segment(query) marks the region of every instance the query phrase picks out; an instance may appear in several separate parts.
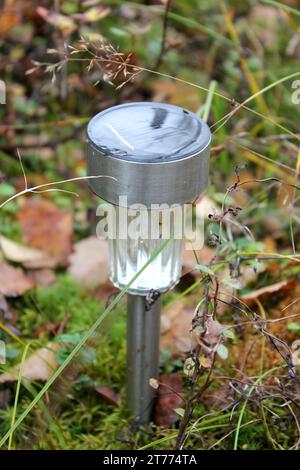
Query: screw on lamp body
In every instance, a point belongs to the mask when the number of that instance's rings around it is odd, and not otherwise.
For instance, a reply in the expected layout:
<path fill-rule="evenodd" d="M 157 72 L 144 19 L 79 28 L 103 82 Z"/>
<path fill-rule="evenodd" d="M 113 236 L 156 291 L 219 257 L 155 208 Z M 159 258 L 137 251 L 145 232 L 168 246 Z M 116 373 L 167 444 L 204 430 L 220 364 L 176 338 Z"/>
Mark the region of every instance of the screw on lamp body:
<path fill-rule="evenodd" d="M 182 220 L 175 224 L 175 212 L 182 212 L 183 205 L 196 199 L 206 188 L 208 179 L 209 148 L 211 135 L 208 126 L 195 114 L 176 106 L 157 103 L 131 103 L 110 108 L 94 116 L 89 123 L 87 131 L 88 139 L 87 159 L 89 176 L 110 176 L 114 179 L 99 178 L 89 180 L 89 185 L 93 192 L 115 209 L 115 236 L 109 239 L 109 256 L 110 280 L 119 288 L 124 288 L 138 271 L 153 257 L 152 261 L 128 289 L 127 348 L 127 400 L 131 413 L 139 423 L 146 423 L 151 419 L 154 397 L 154 392 L 149 383 L 150 378 L 158 378 L 159 362 L 160 298 L 149 302 L 150 291 L 160 294 L 174 287 L 180 279 L 183 244 L 182 236 L 177 233 L 182 224 Z M 161 222 L 161 214 L 168 216 L 168 243 L 160 252 L 165 236 L 163 232 L 166 224 Z M 138 204 L 142 220 L 137 228 L 132 210 Z M 119 235 L 125 225 L 128 230 L 125 237 Z M 158 231 L 153 230 L 153 219 L 158 224 Z"/>

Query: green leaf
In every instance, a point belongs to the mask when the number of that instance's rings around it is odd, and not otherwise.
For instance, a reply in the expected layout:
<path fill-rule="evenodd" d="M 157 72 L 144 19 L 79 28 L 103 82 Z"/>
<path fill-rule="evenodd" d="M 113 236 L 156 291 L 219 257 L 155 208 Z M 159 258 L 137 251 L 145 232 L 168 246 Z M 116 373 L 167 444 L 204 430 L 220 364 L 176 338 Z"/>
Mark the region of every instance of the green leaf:
<path fill-rule="evenodd" d="M 55 341 L 57 342 L 70 344 L 74 345 L 78 344 L 81 339 L 82 339 L 83 335 L 82 333 L 74 332 L 76 333 L 65 334 L 59 335 L 61 336 L 56 337 Z"/>
<path fill-rule="evenodd" d="M 200 334 L 204 333 L 205 329 L 202 325 L 197 325 L 199 326 L 196 326 L 194 331 Z"/>
<path fill-rule="evenodd" d="M 222 205 L 224 202 L 225 195 L 226 197 L 225 202 L 226 206 L 230 205 L 230 206 L 235 204 L 234 199 L 230 196 L 226 196 L 226 194 L 224 193 L 214 193 L 212 197 L 214 201 Z"/>
<path fill-rule="evenodd" d="M 2 196 L 6 198 L 8 198 L 14 195 L 16 192 L 15 188 L 11 185 L 7 183 L 3 182 L 0 185 L 0 196 Z"/>
<path fill-rule="evenodd" d="M 212 276 L 215 276 L 215 274 L 208 266 L 201 264 L 196 264 L 196 266 L 194 266 L 202 272 L 206 274 L 208 274 Z"/>
<path fill-rule="evenodd" d="M 112 34 L 119 37 L 130 37 L 130 34 L 126 31 L 120 28 L 116 27 L 111 27 L 110 30 L 111 34 Z"/>
<path fill-rule="evenodd" d="M 13 359 L 19 356 L 20 352 L 18 350 L 11 348 L 7 347 L 6 350 L 6 358 Z"/>
<path fill-rule="evenodd" d="M 235 339 L 235 335 L 233 330 L 231 328 L 227 327 L 226 326 L 222 332 L 223 336 L 230 339 Z"/>
<path fill-rule="evenodd" d="M 63 347 L 59 349 L 55 356 L 56 361 L 59 365 L 63 364 L 66 359 L 69 355 L 70 353 L 70 349 L 67 347 Z"/>
<path fill-rule="evenodd" d="M 80 356 L 82 360 L 83 360 L 85 364 L 92 364 L 95 362 L 96 358 L 96 349 L 92 347 L 86 346 L 85 349 L 84 347 L 80 353 Z"/>
<path fill-rule="evenodd" d="M 182 408 L 176 408 L 174 411 L 181 417 L 183 417 L 184 416 L 185 410 Z"/>
<path fill-rule="evenodd" d="M 219 344 L 216 349 L 216 351 L 220 358 L 224 359 L 225 361 L 228 357 L 228 349 L 223 344 Z"/>
<path fill-rule="evenodd" d="M 251 238 L 245 237 L 241 238 L 237 238 L 233 243 L 233 246 L 236 246 L 237 249 L 246 252 L 260 252 L 264 250 L 264 244 L 261 242 L 257 242 Z"/>
<path fill-rule="evenodd" d="M 299 332 L 300 334 L 300 323 L 299 323 L 292 322 L 288 324 L 288 329 L 292 331 Z"/>

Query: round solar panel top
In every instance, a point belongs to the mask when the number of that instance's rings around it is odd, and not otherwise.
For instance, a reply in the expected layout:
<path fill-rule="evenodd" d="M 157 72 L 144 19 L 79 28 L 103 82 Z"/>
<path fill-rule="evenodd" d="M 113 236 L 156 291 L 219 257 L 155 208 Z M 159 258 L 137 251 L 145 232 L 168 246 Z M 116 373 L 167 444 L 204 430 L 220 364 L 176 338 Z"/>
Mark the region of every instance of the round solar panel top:
<path fill-rule="evenodd" d="M 183 159 L 199 153 L 209 145 L 211 137 L 210 130 L 206 123 L 195 114 L 178 106 L 151 102 L 131 103 L 112 107 L 94 116 L 88 124 L 87 132 L 89 141 L 100 150 L 103 154 L 124 160 L 142 163 L 160 163 Z"/>

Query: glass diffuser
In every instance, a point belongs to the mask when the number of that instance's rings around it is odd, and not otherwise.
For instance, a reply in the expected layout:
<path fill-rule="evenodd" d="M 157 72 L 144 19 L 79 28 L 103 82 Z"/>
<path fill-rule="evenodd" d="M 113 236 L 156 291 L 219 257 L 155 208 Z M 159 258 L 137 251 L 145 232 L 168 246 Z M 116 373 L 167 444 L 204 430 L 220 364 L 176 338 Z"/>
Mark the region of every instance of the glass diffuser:
<path fill-rule="evenodd" d="M 146 295 L 151 290 L 163 292 L 175 286 L 179 280 L 181 271 L 183 244 L 182 237 L 178 237 L 182 231 L 182 227 L 177 227 L 174 215 L 172 209 L 166 209 L 162 211 L 158 210 L 144 210 L 141 219 L 149 229 L 144 231 L 147 233 L 131 236 L 127 233 L 128 236 L 123 238 L 116 237 L 109 240 L 109 259 L 110 279 L 114 285 L 121 289 L 126 286 L 137 272 L 141 270 L 146 263 L 153 255 L 159 251 L 166 238 L 163 232 L 165 219 L 168 224 L 168 243 L 153 260 L 143 271 L 130 287 L 128 292 L 132 294 Z M 124 215 L 127 217 L 127 226 L 130 227 L 130 223 L 135 221 L 134 217 L 130 215 L 130 210 L 117 207 L 116 228 L 117 233 L 121 232 L 120 221 L 124 220 Z M 157 229 L 154 237 L 149 228 L 155 224 Z M 121 211 L 125 213 L 122 217 L 118 216 Z M 180 205 L 178 209 L 182 209 Z"/>

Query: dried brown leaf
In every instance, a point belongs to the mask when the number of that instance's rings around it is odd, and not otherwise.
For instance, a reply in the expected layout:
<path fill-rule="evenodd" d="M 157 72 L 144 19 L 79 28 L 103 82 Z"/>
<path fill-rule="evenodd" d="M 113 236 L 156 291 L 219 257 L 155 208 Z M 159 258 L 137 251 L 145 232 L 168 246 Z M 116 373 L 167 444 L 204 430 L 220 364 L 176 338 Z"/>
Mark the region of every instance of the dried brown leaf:
<path fill-rule="evenodd" d="M 6 259 L 17 263 L 21 263 L 25 267 L 31 264 L 37 267 L 43 267 L 46 265 L 53 265 L 53 258 L 47 252 L 26 246 L 13 241 L 1 235 L 0 236 L 0 247 Z"/>
<path fill-rule="evenodd" d="M 254 300 L 262 296 L 268 296 L 283 291 L 288 292 L 294 288 L 296 284 L 295 280 L 289 279 L 291 280 L 286 280 L 270 285 L 264 287 L 253 291 L 240 297 L 242 299 L 247 301 L 252 300 Z"/>
<path fill-rule="evenodd" d="M 71 212 L 59 208 L 47 200 L 34 198 L 28 198 L 18 213 L 18 219 L 20 223 L 24 240 L 31 246 L 45 251 L 59 258 L 61 262 L 64 262 L 71 251 L 72 247 L 72 234 L 73 230 L 72 223 L 72 216 Z"/>
<path fill-rule="evenodd" d="M 60 347 L 60 343 L 55 343 L 49 342 L 46 347 L 41 348 L 36 351 L 29 357 L 25 361 L 23 365 L 23 373 L 22 378 L 30 382 L 36 380 L 45 381 L 49 380 L 55 371 L 57 369 L 58 365 L 56 361 L 56 354 Z M 20 364 L 12 369 L 11 373 L 5 373 L 0 376 L 0 383 L 12 382 L 18 380 L 18 376 Z"/>
<path fill-rule="evenodd" d="M 25 292 L 34 287 L 34 283 L 24 272 L 21 268 L 16 268 L 11 266 L 4 261 L 0 261 L 0 292 L 4 295 L 8 297 L 14 297 L 23 295 Z"/>
<path fill-rule="evenodd" d="M 181 395 L 183 388 L 183 384 L 181 376 L 177 372 L 169 375 L 161 375 L 159 379 L 160 385 L 158 392 L 157 400 L 155 410 L 154 418 L 154 422 L 159 426 L 163 428 L 167 428 L 171 426 L 179 420 L 180 418 L 178 414 L 175 410 L 181 407 L 183 400 L 180 395 Z"/>
<path fill-rule="evenodd" d="M 108 270 L 107 266 L 108 248 L 107 241 L 99 239 L 95 236 L 91 236 L 78 242 L 74 246 L 74 253 L 71 254 L 69 258 L 70 265 L 69 266 L 68 271 L 71 276 L 82 284 L 87 285 L 99 285 L 105 283 L 108 278 Z"/>
<path fill-rule="evenodd" d="M 109 404 L 115 406 L 117 406 L 120 399 L 120 394 L 116 392 L 111 388 L 106 386 L 99 386 L 101 387 L 96 387 L 95 390 L 102 399 Z"/>

